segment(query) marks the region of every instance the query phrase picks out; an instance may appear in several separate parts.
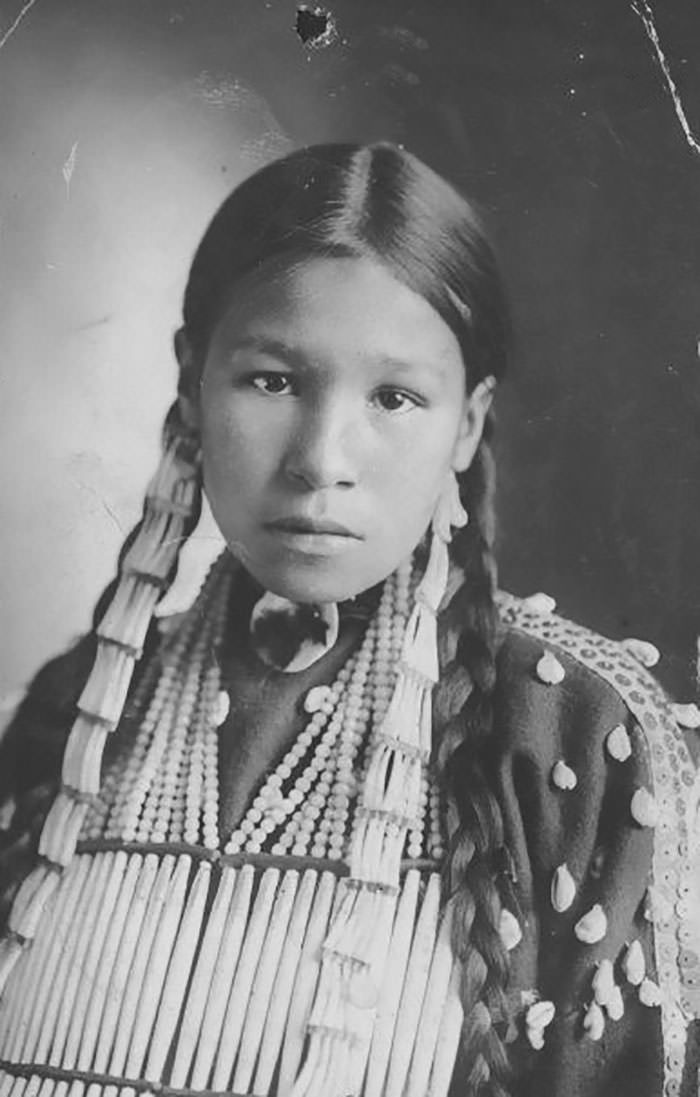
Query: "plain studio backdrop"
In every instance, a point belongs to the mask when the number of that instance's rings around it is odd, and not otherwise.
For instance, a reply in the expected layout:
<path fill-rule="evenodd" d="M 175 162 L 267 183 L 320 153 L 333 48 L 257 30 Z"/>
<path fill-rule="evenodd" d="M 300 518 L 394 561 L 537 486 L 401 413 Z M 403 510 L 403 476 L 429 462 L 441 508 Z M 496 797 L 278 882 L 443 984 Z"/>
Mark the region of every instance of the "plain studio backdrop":
<path fill-rule="evenodd" d="M 516 353 L 511 378 L 499 399 L 501 584 L 519 595 L 542 589 L 556 596 L 561 612 L 610 635 L 647 637 L 665 653 L 660 674 L 686 700 L 693 694 L 700 604 L 700 150 L 692 140 L 700 131 L 700 7 L 692 0 L 356 0 L 332 0 L 325 36 L 301 40 L 298 7 L 286 0 L 4 0 L 0 5 L 0 503 L 2 531 L 0 695 L 6 706 L 40 663 L 86 628 L 98 593 L 113 574 L 121 541 L 139 516 L 146 481 L 157 459 L 159 430 L 177 376 L 171 346 L 190 256 L 212 212 L 231 187 L 266 160 L 304 142 L 391 139 L 414 151 L 477 198 L 497 245 L 514 302 Z M 303 34 L 323 33 L 323 22 L 301 12 Z"/>

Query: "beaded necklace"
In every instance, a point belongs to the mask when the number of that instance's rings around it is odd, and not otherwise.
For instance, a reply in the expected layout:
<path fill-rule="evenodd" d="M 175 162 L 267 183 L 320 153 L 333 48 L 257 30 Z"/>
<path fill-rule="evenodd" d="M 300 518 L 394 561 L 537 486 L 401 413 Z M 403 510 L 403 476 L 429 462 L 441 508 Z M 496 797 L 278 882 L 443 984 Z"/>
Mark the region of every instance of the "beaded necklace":
<path fill-rule="evenodd" d="M 234 570 L 228 553 L 217 562 L 186 622 L 146 669 L 131 706 L 139 733 L 105 776 L 99 798 L 91 805 L 81 837 L 92 841 L 102 837 L 140 843 L 183 842 L 232 855 L 237 853 L 306 856 L 338 860 L 346 856 L 352 841 L 347 825 L 367 767 L 358 769 L 358 757 L 367 757 L 390 703 L 408 614 L 412 571 L 410 561 L 388 579 L 358 650 L 350 656 L 330 685 L 313 687 L 303 700 L 308 722 L 272 773 L 264 781 L 243 818 L 226 841 L 218 833 L 218 730 L 228 714 L 229 698 L 222 685 L 218 653 L 225 629 L 225 612 Z M 440 796 L 422 765 L 419 810 L 408 833 L 406 852 L 409 859 L 424 857 L 438 861 L 443 855 Z"/>
<path fill-rule="evenodd" d="M 216 655 L 224 632 L 232 570 L 227 552 L 214 564 L 194 605 L 147 666 L 129 704 L 138 726 L 103 780 L 100 766 L 107 736 L 117 727 L 160 589 L 168 578 L 196 491 L 197 472 L 179 438 L 174 438 L 147 493 L 144 522 L 124 561 L 115 596 L 99 626 L 97 659 L 81 697 L 64 757 L 63 784 L 44 825 L 39 844 L 41 861 L 19 889 L 9 920 L 10 935 L 0 944 L 0 990 L 44 922 L 46 904 L 64 875 L 56 917 L 67 917 L 76 956 L 88 951 L 67 979 L 75 993 L 83 966 L 98 979 L 92 991 L 84 984 L 68 1031 L 60 1024 L 51 1061 L 80 1069 L 111 1061 L 110 1071 L 135 1078 L 143 1065 L 146 1079 L 161 1078 L 198 942 L 214 860 L 224 865 L 219 894 L 229 891 L 235 864 L 244 864 L 233 902 L 249 908 L 252 859 L 264 852 L 345 862 L 350 871 L 328 907 L 320 899 L 312 917 L 318 952 L 308 1006 L 280 1068 L 290 1097 L 359 1093 L 367 1070 L 379 1086 L 387 1068 L 382 1042 L 373 1041 L 375 1020 L 396 1018 L 395 977 L 405 961 L 416 909 L 418 873 L 400 885 L 402 858 L 442 852 L 439 801 L 429 792 L 427 772 L 431 751 L 431 691 L 438 679 L 437 612 L 447 586 L 451 527 L 465 524 L 456 478 L 450 477 L 434 514 L 429 561 L 419 582 L 409 561 L 386 580 L 377 610 L 360 645 L 329 687 L 312 690 L 305 700 L 309 724 L 262 787 L 221 853 L 218 823 L 217 731 L 227 708 Z M 433 873 L 417 920 L 400 1013 L 403 1037 L 389 1067 L 388 1092 L 402 1089 L 420 1016 L 428 1023 L 429 1042 L 416 1044 L 412 1076 L 416 1096 L 433 1075 L 438 1093 L 449 1083 L 461 1021 L 457 971 L 450 948 L 449 905 L 437 936 L 440 879 Z M 259 1037 L 256 1015 L 272 989 L 273 966 L 246 1008 L 255 964 L 269 919 L 276 950 L 282 946 L 281 924 L 297 885 L 297 870 L 289 868 L 271 914 L 279 871 L 270 867 L 263 874 L 223 1023 L 228 1036 L 214 1070 L 204 1006 L 218 1016 L 222 1007 L 212 985 L 214 955 L 202 943 L 202 975 L 183 1022 L 194 1012 L 203 1026 L 191 1086 L 228 1089 L 239 1040 L 242 1056 L 232 1080 L 239 1093 L 250 1084 Z M 103 999 L 111 957 L 125 986 L 121 1017 L 128 1020 L 110 1054 L 110 1027 L 98 1029 L 99 1013 L 92 1013 L 87 996 Z M 60 967 L 63 962 L 44 933 L 31 970 L 40 982 L 44 954 Z M 194 1038 L 186 1023 L 174 1077 L 186 1077 Z M 103 954 L 99 943 L 118 895 L 117 922 Z M 139 848 L 165 846 L 157 876 L 149 853 L 142 865 Z M 31 1012 L 31 990 L 19 971 L 20 1009 Z M 138 874 L 153 891 L 149 915 L 139 900 Z M 123 1012 L 143 982 L 137 1019 Z M 78 839 L 98 844 L 88 867 Z M 208 854 L 188 884 L 196 849 Z M 268 1020 L 271 1044 L 280 1045 L 271 1010 Z M 31 1039 L 41 1057 L 47 1053 L 38 1030 Z M 142 921 L 129 922 L 132 895 Z M 414 993 L 418 984 L 427 987 L 424 1007 Z M 265 1071 L 273 1070 L 276 1052 L 265 1059 Z M 9 1042 L 18 1049 L 23 1038 L 18 1030 Z M 120 944 L 123 919 L 131 926 Z"/>

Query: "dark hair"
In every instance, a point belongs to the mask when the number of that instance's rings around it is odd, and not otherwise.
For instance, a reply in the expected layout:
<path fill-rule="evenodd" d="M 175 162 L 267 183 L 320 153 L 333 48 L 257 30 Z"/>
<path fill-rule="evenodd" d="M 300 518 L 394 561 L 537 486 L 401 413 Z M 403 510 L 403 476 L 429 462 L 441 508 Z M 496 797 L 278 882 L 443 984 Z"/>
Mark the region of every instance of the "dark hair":
<path fill-rule="evenodd" d="M 507 309 L 493 253 L 472 207 L 451 185 L 411 154 L 385 142 L 367 146 L 337 143 L 305 147 L 265 166 L 235 188 L 215 214 L 194 256 L 184 300 L 184 328 L 193 350 L 202 353 L 233 284 L 277 260 L 286 267 L 312 257 L 369 257 L 383 264 L 396 278 L 428 300 L 459 339 L 471 386 L 490 374 L 499 379 L 505 370 L 508 336 Z"/>
<path fill-rule="evenodd" d="M 410 153 L 384 142 L 375 145 L 329 144 L 303 148 L 262 168 L 233 191 L 214 216 L 195 254 L 184 299 L 184 330 L 196 361 L 202 362 L 211 333 L 237 281 L 271 267 L 288 269 L 316 257 L 369 257 L 382 264 L 390 273 L 429 302 L 454 332 L 463 354 L 469 391 L 488 375 L 500 380 L 506 368 L 509 328 L 505 296 L 494 255 L 473 207 L 447 182 Z M 489 785 L 488 760 L 493 753 L 492 696 L 496 678 L 497 616 L 495 602 L 493 463 L 489 444 L 493 425 L 490 417 L 473 463 L 461 479 L 461 494 L 471 520 L 454 540 L 451 554 L 466 578 L 442 616 L 442 673 L 435 704 L 437 746 L 434 763 L 459 825 L 450 843 L 445 875 L 456 906 L 452 944 L 463 965 L 464 1038 L 461 1058 L 469 1095 L 486 1092 L 500 1097 L 507 1091 L 508 1063 L 501 1027 L 507 1025 L 507 955 L 499 933 L 501 904 L 497 884 L 497 861 L 504 843 L 500 807 Z"/>
<path fill-rule="evenodd" d="M 502 378 L 506 366 L 509 332 L 505 296 L 494 256 L 473 207 L 447 182 L 412 155 L 390 144 L 327 144 L 301 149 L 265 167 L 234 189 L 213 218 L 194 256 L 184 300 L 184 333 L 199 363 L 235 282 L 275 264 L 286 269 L 314 257 L 371 257 L 430 303 L 455 333 L 463 354 L 469 390 L 486 377 Z M 460 822 L 450 841 L 444 874 L 455 903 L 453 946 L 463 969 L 461 993 L 464 1007 L 463 1067 L 466 1079 L 465 1097 L 485 1092 L 497 1097 L 505 1095 L 509 1068 L 501 1029 L 507 1022 L 507 956 L 499 934 L 500 899 L 497 883 L 497 859 L 503 848 L 503 823 L 498 802 L 491 789 L 488 770 L 498 732 L 493 726 L 492 696 L 495 684 L 498 617 L 495 602 L 492 424 L 490 416 L 473 462 L 460 479 L 460 493 L 471 520 L 450 546 L 453 559 L 464 573 L 464 580 L 441 615 L 441 680 L 435 696 L 436 749 L 434 763 L 450 807 Z M 182 428 L 176 402 L 168 413 L 165 436 Z M 102 594 L 94 619 L 97 624 L 114 590 L 114 583 Z M 18 715 L 14 732 L 30 713 L 26 704 Z M 133 531 L 119 556 L 121 561 L 137 531 Z M 30 693 L 38 696 L 42 684 L 38 677 Z"/>

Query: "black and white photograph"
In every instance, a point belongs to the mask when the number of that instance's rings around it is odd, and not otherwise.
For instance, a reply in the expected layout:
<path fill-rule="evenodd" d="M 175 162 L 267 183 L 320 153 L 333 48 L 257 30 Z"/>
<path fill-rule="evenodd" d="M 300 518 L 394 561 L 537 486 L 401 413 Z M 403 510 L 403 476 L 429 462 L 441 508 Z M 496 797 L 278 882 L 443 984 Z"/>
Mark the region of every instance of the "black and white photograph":
<path fill-rule="evenodd" d="M 700 1097 L 700 8 L 695 0 L 244 0 L 0 0 L 0 615 L 0 1097 Z"/>

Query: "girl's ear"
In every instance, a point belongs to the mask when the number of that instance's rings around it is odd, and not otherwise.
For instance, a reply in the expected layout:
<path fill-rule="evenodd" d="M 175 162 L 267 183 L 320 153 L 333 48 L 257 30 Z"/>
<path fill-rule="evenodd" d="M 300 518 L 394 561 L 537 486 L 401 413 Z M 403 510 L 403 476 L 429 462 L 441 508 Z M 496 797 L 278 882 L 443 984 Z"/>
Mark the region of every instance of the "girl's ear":
<path fill-rule="evenodd" d="M 174 351 L 179 367 L 178 390 L 178 401 L 181 417 L 186 426 L 194 430 L 199 429 L 199 371 L 196 365 L 193 351 L 185 330 L 183 326 L 174 333 Z"/>
<path fill-rule="evenodd" d="M 470 466 L 481 439 L 487 415 L 491 405 L 496 384 L 495 377 L 489 376 L 479 383 L 471 393 L 465 397 L 461 423 L 453 454 L 452 467 L 455 472 L 459 473 L 464 471 Z"/>

